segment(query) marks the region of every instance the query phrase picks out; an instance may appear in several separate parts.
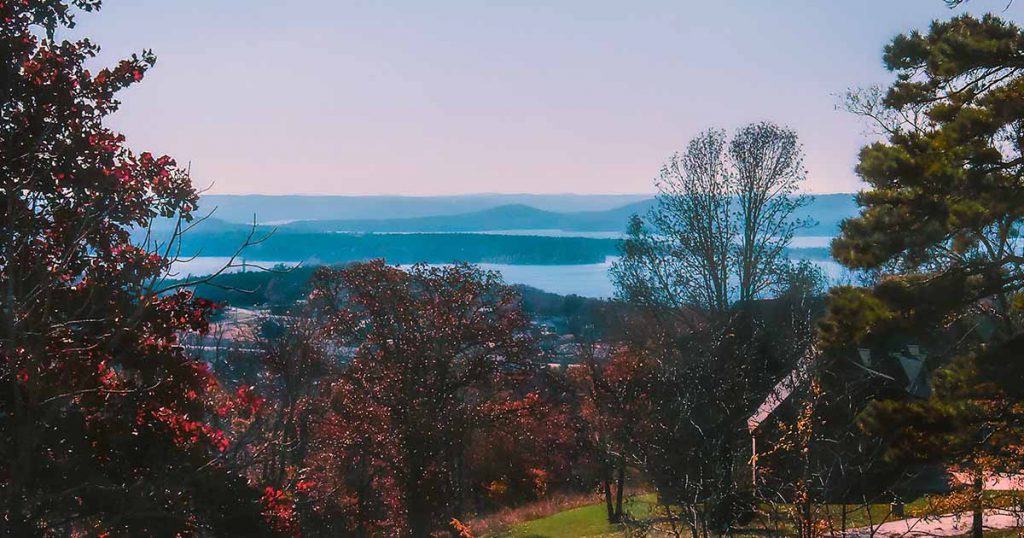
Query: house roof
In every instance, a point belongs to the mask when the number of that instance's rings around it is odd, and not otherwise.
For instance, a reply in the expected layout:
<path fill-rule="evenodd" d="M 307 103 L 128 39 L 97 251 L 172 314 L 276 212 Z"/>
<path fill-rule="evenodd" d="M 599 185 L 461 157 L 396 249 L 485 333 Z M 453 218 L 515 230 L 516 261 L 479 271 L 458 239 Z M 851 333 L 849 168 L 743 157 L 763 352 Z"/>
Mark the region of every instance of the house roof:
<path fill-rule="evenodd" d="M 778 382 L 766 398 L 757 409 L 754 414 L 749 417 L 747 423 L 749 432 L 752 433 L 791 395 L 793 391 L 805 382 L 810 376 L 810 367 L 817 355 L 816 349 L 812 346 L 791 372 L 784 378 Z"/>
<path fill-rule="evenodd" d="M 810 366 L 817 355 L 816 350 L 812 347 L 791 372 L 776 385 L 754 413 L 747 419 L 748 432 L 753 433 L 781 404 L 787 400 L 794 390 L 807 381 L 810 374 Z M 923 367 L 926 357 L 921 351 L 919 345 L 908 345 L 906 353 L 892 354 L 898 361 L 909 381 L 907 392 L 918 397 L 927 397 L 931 390 L 929 372 Z M 859 349 L 860 366 L 873 374 L 892 379 L 888 376 L 871 369 L 873 365 L 870 349 Z"/>

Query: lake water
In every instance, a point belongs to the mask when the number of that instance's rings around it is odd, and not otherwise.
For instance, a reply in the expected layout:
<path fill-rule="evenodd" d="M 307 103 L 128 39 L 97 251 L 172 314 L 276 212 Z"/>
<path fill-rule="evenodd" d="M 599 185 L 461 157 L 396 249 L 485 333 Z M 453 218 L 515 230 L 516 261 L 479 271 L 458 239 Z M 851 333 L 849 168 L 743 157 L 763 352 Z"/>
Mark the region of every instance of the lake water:
<path fill-rule="evenodd" d="M 627 235 L 623 232 L 607 231 L 580 231 L 556 229 L 536 229 L 522 230 L 511 229 L 507 230 L 474 231 L 398 232 L 360 232 L 338 231 L 330 233 L 352 235 L 365 235 L 369 234 L 382 235 L 458 234 L 489 235 L 528 236 L 553 237 L 576 237 L 602 239 L 623 239 Z M 791 239 L 790 248 L 825 248 L 829 246 L 833 236 L 798 236 Z"/>
<path fill-rule="evenodd" d="M 172 267 L 172 278 L 180 279 L 192 276 L 201 276 L 213 274 L 226 267 L 232 260 L 228 257 L 214 257 L 197 257 L 175 263 Z M 260 268 L 271 268 L 277 266 L 294 267 L 300 262 L 290 261 L 259 261 L 235 259 L 232 267 L 225 269 L 223 273 L 232 273 L 247 270 L 260 270 Z"/>
<path fill-rule="evenodd" d="M 798 236 L 791 239 L 790 246 L 792 248 L 828 248 L 833 238 L 832 236 Z"/>
<path fill-rule="evenodd" d="M 573 294 L 587 297 L 602 298 L 611 298 L 615 291 L 608 272 L 617 257 L 608 257 L 603 263 L 574 265 L 536 265 L 478 264 L 481 268 L 500 272 L 507 283 L 527 285 L 546 291 L 563 295 Z M 174 269 L 178 274 L 177 278 L 182 278 L 188 274 L 203 275 L 215 272 L 226 265 L 230 259 L 221 257 L 200 257 L 193 260 L 176 264 Z M 812 262 L 822 268 L 828 277 L 831 285 L 852 283 L 854 279 L 853 274 L 834 261 L 811 260 Z M 252 271 L 256 266 L 271 267 L 276 265 L 295 266 L 298 262 L 262 261 L 247 261 Z M 242 267 L 232 267 L 229 272 L 241 271 Z M 241 260 L 236 260 L 236 264 L 240 264 Z"/>
<path fill-rule="evenodd" d="M 607 257 L 604 263 L 594 264 L 566 265 L 515 265 L 482 263 L 477 265 L 482 269 L 500 272 L 506 283 L 527 285 L 545 291 L 562 295 L 574 294 L 587 297 L 602 298 L 611 298 L 614 294 L 614 286 L 610 280 L 608 270 L 618 257 Z"/>
<path fill-rule="evenodd" d="M 529 229 L 525 230 L 510 229 L 504 230 L 458 231 L 377 231 L 369 232 L 361 231 L 357 232 L 351 231 L 333 231 L 328 233 L 359 236 L 370 235 L 445 235 L 457 234 L 474 235 L 495 235 L 541 237 L 574 237 L 604 239 L 623 239 L 626 234 L 622 232 L 606 231 L 579 231 L 555 229 Z"/>

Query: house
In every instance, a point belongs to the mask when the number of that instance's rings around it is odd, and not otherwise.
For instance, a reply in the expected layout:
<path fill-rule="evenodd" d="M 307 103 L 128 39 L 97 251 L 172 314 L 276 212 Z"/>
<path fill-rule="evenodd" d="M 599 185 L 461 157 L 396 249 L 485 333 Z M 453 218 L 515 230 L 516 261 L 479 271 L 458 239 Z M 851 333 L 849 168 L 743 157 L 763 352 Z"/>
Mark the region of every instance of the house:
<path fill-rule="evenodd" d="M 759 449 L 758 440 L 763 424 L 773 419 L 781 407 L 787 404 L 791 396 L 810 380 L 813 366 L 818 357 L 818 351 L 812 347 L 800 360 L 791 372 L 777 383 L 747 421 L 748 432 L 751 438 L 751 457 L 750 461 L 752 484 L 757 484 L 758 460 Z M 930 371 L 925 367 L 926 357 L 918 345 L 907 345 L 904 350 L 892 353 L 890 357 L 896 360 L 907 380 L 906 392 L 915 398 L 929 398 L 932 389 Z M 870 375 L 893 382 L 897 382 L 896 378 L 880 371 L 880 365 L 872 358 L 871 349 L 858 349 L 858 356 L 852 363 Z"/>

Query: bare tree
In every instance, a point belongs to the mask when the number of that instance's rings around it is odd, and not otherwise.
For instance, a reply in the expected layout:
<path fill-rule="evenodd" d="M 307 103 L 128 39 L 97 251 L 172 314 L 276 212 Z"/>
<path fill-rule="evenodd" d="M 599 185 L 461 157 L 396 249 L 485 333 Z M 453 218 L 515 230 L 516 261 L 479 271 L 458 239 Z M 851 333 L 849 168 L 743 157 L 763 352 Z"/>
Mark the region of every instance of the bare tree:
<path fill-rule="evenodd" d="M 634 219 L 631 234 L 632 243 L 627 245 L 624 260 L 615 270 L 624 288 L 650 302 L 680 306 L 685 303 L 717 310 L 725 309 L 729 300 L 729 268 L 730 250 L 736 235 L 736 227 L 729 210 L 731 191 L 726 169 L 725 157 L 727 149 L 725 131 L 709 130 L 692 140 L 684 153 L 674 155 L 662 169 L 656 184 L 659 192 L 657 209 L 648 216 L 655 233 L 649 234 L 643 222 Z M 636 282 L 633 290 L 627 281 Z"/>
<path fill-rule="evenodd" d="M 740 241 L 736 248 L 735 259 L 740 301 L 753 300 L 779 282 L 778 276 L 784 273 L 787 265 L 785 251 L 796 230 L 807 225 L 806 221 L 792 218 L 793 214 L 808 201 L 807 197 L 796 194 L 799 186 L 805 178 L 802 149 L 794 130 L 766 122 L 743 127 L 732 140 L 729 150 L 733 174 L 732 183 L 737 205 L 735 209 L 740 228 Z"/>
<path fill-rule="evenodd" d="M 809 223 L 793 217 L 810 200 L 796 192 L 805 177 L 802 149 L 794 130 L 765 122 L 743 127 L 729 142 L 723 130 L 707 130 L 693 139 L 682 154 L 675 154 L 663 168 L 656 184 L 659 191 L 656 205 L 646 218 L 634 217 L 623 246 L 623 256 L 612 270 L 621 298 L 635 302 L 673 307 L 692 306 L 714 312 L 725 311 L 736 300 L 747 301 L 761 297 L 780 284 L 788 266 L 785 251 L 796 231 Z"/>

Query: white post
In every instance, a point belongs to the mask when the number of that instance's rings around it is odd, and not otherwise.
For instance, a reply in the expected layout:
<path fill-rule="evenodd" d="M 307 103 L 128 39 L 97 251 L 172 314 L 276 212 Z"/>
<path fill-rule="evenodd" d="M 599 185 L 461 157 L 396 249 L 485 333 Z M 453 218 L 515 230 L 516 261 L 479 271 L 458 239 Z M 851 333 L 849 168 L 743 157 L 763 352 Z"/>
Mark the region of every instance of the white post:
<path fill-rule="evenodd" d="M 751 464 L 752 476 L 752 488 L 756 487 L 757 475 L 757 455 L 756 434 L 756 430 L 751 432 L 752 452 Z"/>

